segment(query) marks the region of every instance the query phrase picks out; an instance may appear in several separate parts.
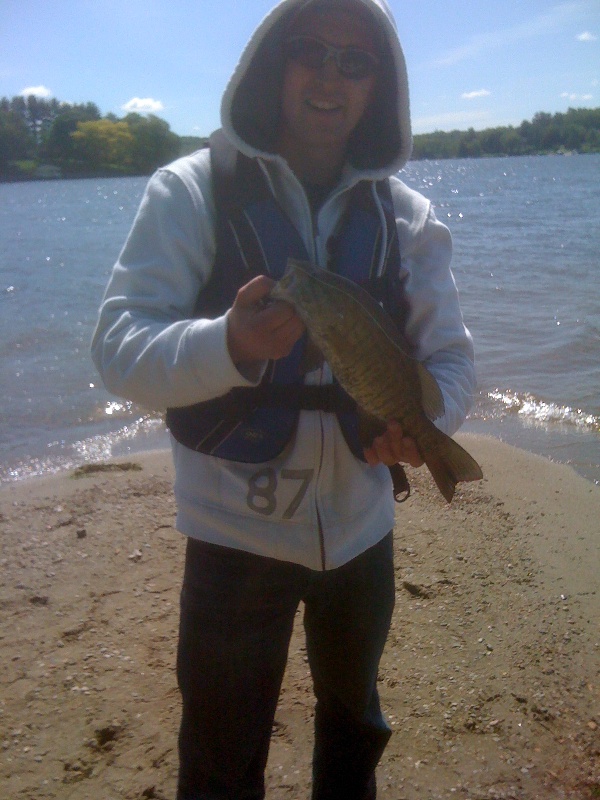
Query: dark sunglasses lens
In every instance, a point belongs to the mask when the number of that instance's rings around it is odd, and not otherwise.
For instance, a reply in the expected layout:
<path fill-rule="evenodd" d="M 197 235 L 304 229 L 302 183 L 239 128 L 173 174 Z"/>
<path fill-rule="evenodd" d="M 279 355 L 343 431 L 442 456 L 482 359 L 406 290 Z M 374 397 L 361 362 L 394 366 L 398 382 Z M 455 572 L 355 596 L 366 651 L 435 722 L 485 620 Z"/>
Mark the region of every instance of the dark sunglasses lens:
<path fill-rule="evenodd" d="M 338 64 L 341 73 L 346 77 L 356 79 L 363 79 L 372 73 L 375 67 L 374 59 L 367 52 L 359 50 L 348 49 L 341 52 L 339 57 Z"/>
<path fill-rule="evenodd" d="M 298 36 L 286 41 L 286 56 L 307 68 L 316 70 L 321 69 L 329 57 L 333 57 L 339 71 L 344 77 L 355 80 L 361 80 L 372 74 L 376 70 L 377 61 L 375 57 L 369 53 L 357 48 L 342 48 L 338 49 L 330 47 L 316 39 L 310 37 Z"/>
<path fill-rule="evenodd" d="M 314 39 L 298 37 L 290 40 L 287 44 L 287 51 L 288 57 L 311 69 L 320 69 L 327 55 L 327 47 L 322 43 Z"/>

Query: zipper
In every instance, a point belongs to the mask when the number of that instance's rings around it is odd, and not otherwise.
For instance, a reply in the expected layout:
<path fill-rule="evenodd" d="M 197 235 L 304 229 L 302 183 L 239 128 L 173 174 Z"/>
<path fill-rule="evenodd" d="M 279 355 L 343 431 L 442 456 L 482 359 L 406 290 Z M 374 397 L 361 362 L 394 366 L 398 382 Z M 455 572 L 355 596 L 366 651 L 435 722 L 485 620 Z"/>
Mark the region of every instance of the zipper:
<path fill-rule="evenodd" d="M 371 187 L 371 192 L 373 196 L 380 220 L 382 240 L 380 244 L 378 264 L 376 270 L 377 279 L 383 275 L 387 261 L 388 249 L 389 244 L 388 239 L 388 234 L 387 221 L 379 195 L 377 191 L 377 186 L 374 181 Z"/>
<path fill-rule="evenodd" d="M 343 190 L 337 189 L 332 196 L 327 199 L 325 203 L 314 215 L 304 186 L 292 172 L 292 178 L 296 183 L 303 199 L 306 218 L 310 221 L 310 248 L 307 247 L 311 259 L 315 265 L 319 263 L 321 236 L 319 229 L 318 218 L 324 206 L 339 194 L 343 193 L 347 188 Z M 318 539 L 322 572 L 326 571 L 327 558 L 324 533 L 321 515 L 318 502 L 318 491 L 315 491 L 315 505 Z M 320 450 L 315 489 L 322 471 L 324 455 L 324 443 L 325 435 L 322 412 L 317 412 L 319 416 L 320 438 Z M 265 164 L 260 161 L 263 172 L 266 176 L 273 196 L 276 196 L 271 178 Z M 327 269 L 327 262 L 323 267 Z"/>
<path fill-rule="evenodd" d="M 286 164 L 285 166 L 289 173 L 289 179 L 297 185 L 295 191 L 299 192 L 303 199 L 305 216 L 310 222 L 310 242 L 304 244 L 311 244 L 307 249 L 310 259 L 313 263 L 317 263 L 317 256 L 318 254 L 317 243 L 320 238 L 318 233 L 318 226 L 315 226 L 316 221 L 313 217 L 312 211 L 305 189 L 301 182 Z M 266 164 L 262 159 L 258 159 L 259 165 L 267 181 L 269 189 L 274 198 L 277 200 L 277 195 L 274 184 Z"/>
<path fill-rule="evenodd" d="M 315 504 L 317 519 L 317 524 L 321 561 L 321 567 L 323 572 L 326 571 L 326 554 L 324 534 L 318 502 L 318 492 L 315 492 Z M 322 412 L 319 411 L 320 439 L 320 453 L 316 484 L 316 488 L 318 488 L 318 482 L 322 470 L 324 449 L 324 433 Z"/>
<path fill-rule="evenodd" d="M 325 435 L 323 421 L 323 412 L 318 411 L 319 428 L 320 436 L 320 444 L 319 463 L 317 473 L 315 499 L 315 505 L 317 520 L 317 527 L 322 571 L 326 572 L 326 553 L 324 533 L 318 499 L 318 484 L 322 470 L 324 454 L 324 443 Z M 313 251 L 312 258 L 314 263 L 318 263 L 320 251 L 319 247 L 321 235 L 320 235 L 318 221 L 318 213 L 313 214 L 306 192 L 303 187 L 301 187 L 311 222 L 311 242 Z M 321 382 L 322 380 L 322 367 L 321 369 Z"/>
<path fill-rule="evenodd" d="M 312 252 L 311 253 L 311 259 L 314 264 L 318 263 L 320 235 L 317 216 L 318 216 L 318 212 L 314 213 L 309 201 L 306 191 L 299 181 L 300 188 L 304 197 L 305 211 L 310 221 L 310 239 Z"/>

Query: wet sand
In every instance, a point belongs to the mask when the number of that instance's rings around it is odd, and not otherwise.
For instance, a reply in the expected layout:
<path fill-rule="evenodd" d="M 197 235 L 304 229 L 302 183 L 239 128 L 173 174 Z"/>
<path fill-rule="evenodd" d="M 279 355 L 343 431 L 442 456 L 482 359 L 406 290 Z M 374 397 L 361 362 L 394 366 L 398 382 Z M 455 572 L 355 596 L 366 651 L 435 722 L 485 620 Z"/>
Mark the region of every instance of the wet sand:
<path fill-rule="evenodd" d="M 482 436 L 457 436 L 482 464 L 486 480 L 461 487 L 451 506 L 443 502 L 425 470 L 409 470 L 413 491 L 409 502 L 398 506 L 395 532 L 397 599 L 393 623 L 380 672 L 381 701 L 394 732 L 378 771 L 379 797 L 391 800 L 600 798 L 600 490 L 569 469 Z M 2 767 L 0 773 L 0 797 L 15 799 L 113 800 L 174 797 L 179 703 L 174 666 L 184 539 L 173 527 L 172 468 L 168 451 L 142 455 L 118 468 L 91 471 L 77 479 L 70 474 L 7 485 L 0 491 L 1 577 L 0 599 Z M 299 612 L 275 726 L 267 777 L 268 800 L 309 798 L 313 700 Z"/>

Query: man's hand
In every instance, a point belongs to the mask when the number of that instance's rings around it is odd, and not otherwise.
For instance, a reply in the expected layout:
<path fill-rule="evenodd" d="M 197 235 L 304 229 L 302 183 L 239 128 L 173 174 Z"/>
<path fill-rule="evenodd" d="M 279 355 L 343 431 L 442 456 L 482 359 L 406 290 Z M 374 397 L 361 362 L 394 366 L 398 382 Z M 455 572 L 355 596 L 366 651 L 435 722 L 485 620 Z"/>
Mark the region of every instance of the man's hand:
<path fill-rule="evenodd" d="M 232 360 L 236 364 L 275 359 L 288 355 L 296 341 L 301 337 L 305 329 L 304 324 L 291 305 L 280 300 L 264 302 L 274 284 L 273 280 L 266 276 L 258 276 L 238 290 L 236 298 L 228 315 L 227 343 Z"/>
<path fill-rule="evenodd" d="M 409 464 L 414 467 L 420 467 L 424 462 L 418 450 L 415 442 L 412 438 L 404 436 L 401 425 L 395 421 L 390 421 L 386 431 L 380 436 L 376 437 L 369 448 L 365 448 L 364 453 L 367 463 L 372 466 L 382 463 L 388 466 L 401 462 Z"/>

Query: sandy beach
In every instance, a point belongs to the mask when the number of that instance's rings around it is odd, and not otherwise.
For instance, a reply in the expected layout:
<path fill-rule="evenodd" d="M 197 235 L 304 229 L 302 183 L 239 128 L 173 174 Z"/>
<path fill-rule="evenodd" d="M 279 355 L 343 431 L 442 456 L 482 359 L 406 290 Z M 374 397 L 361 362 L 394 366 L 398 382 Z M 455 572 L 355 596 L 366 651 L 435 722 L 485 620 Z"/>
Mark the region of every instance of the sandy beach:
<path fill-rule="evenodd" d="M 451 798 L 525 800 L 600 798 L 600 489 L 570 470 L 487 437 L 457 436 L 483 466 L 485 481 L 461 487 L 451 506 L 442 501 L 425 470 L 409 470 L 413 491 L 409 500 L 398 507 L 395 533 L 397 597 L 394 619 L 380 673 L 380 697 L 394 733 L 378 772 L 379 797 L 389 800 L 433 800 Z M 170 453 L 157 451 L 76 475 L 72 473 L 6 485 L 0 493 L 1 567 L 1 743 L 0 798 L 12 800 L 55 798 L 74 800 L 173 800 L 176 780 L 176 742 L 179 708 L 174 666 L 184 539 L 174 528 Z M 313 701 L 299 612 L 275 726 L 267 778 L 268 800 L 309 799 Z"/>

